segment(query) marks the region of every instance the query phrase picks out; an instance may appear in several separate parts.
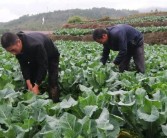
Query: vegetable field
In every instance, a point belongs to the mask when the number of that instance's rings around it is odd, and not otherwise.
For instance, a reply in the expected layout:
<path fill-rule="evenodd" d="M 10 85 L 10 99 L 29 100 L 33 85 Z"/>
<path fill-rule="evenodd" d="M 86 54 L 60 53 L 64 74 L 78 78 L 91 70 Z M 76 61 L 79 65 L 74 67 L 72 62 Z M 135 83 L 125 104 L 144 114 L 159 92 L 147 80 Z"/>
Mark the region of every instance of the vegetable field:
<path fill-rule="evenodd" d="M 18 63 L 14 57 L 7 53 L 2 49 L 0 49 L 0 101 L 0 137 L 5 138 L 11 138 L 15 137 L 20 138 L 126 138 L 163 138 L 167 137 L 167 57 L 167 47 L 164 45 L 145 46 L 146 74 L 135 73 L 133 64 L 131 67 L 131 72 L 119 73 L 117 67 L 109 63 L 104 67 L 99 61 L 102 50 L 102 47 L 96 43 L 90 42 L 57 41 L 56 43 L 61 53 L 60 61 L 59 82 L 61 93 L 61 103 L 54 104 L 49 98 L 45 89 L 46 85 L 44 81 L 41 91 L 43 94 L 37 96 L 30 92 L 27 92 L 24 88 L 24 82 L 20 72 Z M 111 63 L 117 53 L 111 51 L 110 58 Z"/>
<path fill-rule="evenodd" d="M 71 28 L 69 29 L 57 29 L 54 33 L 54 34 L 59 35 L 67 35 L 78 36 L 87 35 L 87 34 L 91 35 L 93 31 L 93 29 L 83 29 Z M 143 33 L 147 33 L 158 32 L 163 32 L 167 31 L 167 26 L 157 26 L 159 27 L 153 26 L 149 26 L 151 27 L 136 27 L 136 29 Z"/>
<path fill-rule="evenodd" d="M 93 41 L 92 38 L 91 34 L 93 30 L 94 29 L 99 28 L 103 28 L 110 27 L 117 24 L 128 24 L 134 27 L 140 31 L 144 34 L 145 42 L 146 43 L 151 45 L 156 44 L 163 44 L 167 45 L 167 40 L 166 42 L 167 34 L 167 13 L 165 12 L 152 12 L 154 13 L 149 13 L 133 15 L 130 16 L 117 19 L 110 19 L 110 17 L 97 20 L 91 20 L 80 22 L 64 24 L 61 29 L 56 29 L 52 35 L 50 35 L 53 40 L 61 40 L 86 41 Z"/>

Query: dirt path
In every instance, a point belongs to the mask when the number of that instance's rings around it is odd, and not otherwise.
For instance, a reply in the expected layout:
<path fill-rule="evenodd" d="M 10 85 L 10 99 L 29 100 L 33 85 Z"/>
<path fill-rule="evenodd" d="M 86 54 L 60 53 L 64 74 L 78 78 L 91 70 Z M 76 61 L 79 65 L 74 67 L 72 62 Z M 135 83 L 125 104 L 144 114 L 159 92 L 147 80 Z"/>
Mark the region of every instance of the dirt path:
<path fill-rule="evenodd" d="M 53 31 L 29 31 L 26 30 L 22 32 L 28 33 L 37 32 L 42 33 L 47 35 L 52 34 L 53 34 Z"/>

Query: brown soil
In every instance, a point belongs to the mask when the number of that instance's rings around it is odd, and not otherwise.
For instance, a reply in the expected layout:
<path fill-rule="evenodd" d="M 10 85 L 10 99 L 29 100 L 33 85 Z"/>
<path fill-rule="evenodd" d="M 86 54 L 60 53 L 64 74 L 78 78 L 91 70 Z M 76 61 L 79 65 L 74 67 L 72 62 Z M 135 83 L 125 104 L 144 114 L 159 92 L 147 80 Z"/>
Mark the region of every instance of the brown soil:
<path fill-rule="evenodd" d="M 144 34 L 145 43 L 152 44 L 167 44 L 167 32 L 156 32 L 154 33 L 148 33 Z"/>
<path fill-rule="evenodd" d="M 99 22 L 98 20 L 94 20 L 90 21 L 85 21 L 84 23 L 80 24 L 66 24 L 61 27 L 64 28 L 78 28 L 85 29 L 90 28 L 88 29 L 105 28 L 111 26 L 115 25 L 114 24 L 107 22 L 102 22 L 104 21 Z M 145 43 L 152 44 L 167 44 L 167 32 L 155 32 L 153 33 L 148 33 L 144 34 Z M 79 36 L 62 36 L 50 35 L 50 36 L 54 41 L 57 40 L 64 40 L 81 41 L 93 41 L 91 35 Z M 156 26 L 167 26 L 167 21 L 163 21 L 151 22 L 147 21 L 149 22 L 140 22 L 129 24 L 130 25 L 134 27 L 139 27 Z M 130 21 L 133 18 L 149 16 L 155 15 L 158 16 L 166 16 L 167 14 L 167 12 L 154 12 L 152 13 L 146 13 L 134 15 L 132 15 L 128 17 L 124 18 L 120 18 L 119 20 L 129 19 Z M 110 22 L 114 21 L 114 19 L 111 19 Z"/>
<path fill-rule="evenodd" d="M 30 33 L 35 32 L 42 33 L 46 35 L 51 34 L 54 32 L 52 31 L 35 31 L 23 30 L 24 33 Z"/>
<path fill-rule="evenodd" d="M 105 23 L 86 23 L 84 24 L 67 24 L 63 25 L 63 28 L 77 28 L 88 29 L 103 28 L 104 28 L 115 25 L 116 24 L 108 23 L 103 24 Z M 130 25 L 134 27 L 141 27 L 156 26 L 167 26 L 167 21 L 162 21 L 164 22 L 158 21 L 156 22 L 141 22 L 129 24 Z"/>
<path fill-rule="evenodd" d="M 142 27 L 155 26 L 167 26 L 167 21 L 162 21 L 164 22 L 159 21 L 157 22 L 148 22 L 138 23 L 130 24 L 131 26 L 136 27 Z"/>
<path fill-rule="evenodd" d="M 98 28 L 104 28 L 106 27 L 116 25 L 111 22 L 114 21 L 122 21 L 126 19 L 127 20 L 129 20 L 140 17 L 157 16 L 166 16 L 167 14 L 167 12 L 153 12 L 151 13 L 144 13 L 133 15 L 128 16 L 130 17 L 123 17 L 118 19 L 114 19 L 100 20 L 102 19 L 96 20 L 92 20 L 86 21 L 80 24 L 81 23 L 69 24 L 65 24 L 61 27 L 64 28 L 84 28 L 82 29 L 91 28 L 93 29 Z M 149 22 L 140 22 L 128 24 L 135 27 L 139 27 L 156 26 L 167 26 L 167 21 L 162 21 L 164 22 L 160 21 L 151 22 L 147 21 Z"/>
<path fill-rule="evenodd" d="M 156 32 L 154 33 L 148 33 L 144 34 L 145 43 L 152 44 L 167 44 L 167 32 Z M 79 36 L 63 35 L 65 36 L 58 36 L 51 34 L 48 36 L 54 41 L 58 40 L 62 40 L 67 41 L 67 40 L 78 41 L 93 41 L 92 37 L 91 35 Z"/>
<path fill-rule="evenodd" d="M 51 35 L 47 35 L 54 41 L 59 40 L 69 41 L 67 40 L 78 41 L 82 41 L 82 37 L 78 36 L 66 35 L 61 35 L 63 36 L 59 35 L 59 36 L 53 34 L 49 34 Z"/>

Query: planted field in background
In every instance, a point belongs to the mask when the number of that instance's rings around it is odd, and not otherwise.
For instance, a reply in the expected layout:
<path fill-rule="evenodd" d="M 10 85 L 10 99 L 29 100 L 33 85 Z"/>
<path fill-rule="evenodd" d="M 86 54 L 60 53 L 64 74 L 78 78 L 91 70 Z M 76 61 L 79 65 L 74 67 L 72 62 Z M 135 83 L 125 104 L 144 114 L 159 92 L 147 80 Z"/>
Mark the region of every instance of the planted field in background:
<path fill-rule="evenodd" d="M 53 34 L 58 35 L 65 35 L 80 36 L 89 34 L 91 35 L 93 31 L 93 29 L 80 29 L 74 28 L 70 28 L 68 29 L 59 29 L 55 30 Z M 140 32 L 145 33 L 159 32 L 163 32 L 167 31 L 167 26 L 157 26 L 159 27 L 153 26 L 149 26 L 151 27 L 136 27 L 136 30 L 137 28 Z"/>
<path fill-rule="evenodd" d="M 97 28 L 104 28 L 108 26 L 112 26 L 116 24 L 128 24 L 134 27 L 141 27 L 158 26 L 167 26 L 167 19 L 166 12 L 155 12 L 147 14 L 142 14 L 132 15 L 127 17 L 111 19 L 110 17 L 103 18 L 98 20 L 92 20 L 75 23 L 67 24 L 63 25 L 63 28 L 81 28 L 85 29 L 92 28 L 90 29 Z"/>
<path fill-rule="evenodd" d="M 160 22 L 167 21 L 167 16 L 165 15 L 160 15 L 162 16 L 156 15 L 158 16 L 154 15 L 151 16 L 149 15 L 142 16 L 142 13 L 140 18 L 140 16 L 138 17 L 137 17 L 133 15 L 131 15 L 131 16 L 118 19 L 111 19 L 107 21 L 103 20 L 105 21 L 100 20 L 92 21 L 93 22 L 89 21 L 88 21 L 76 23 L 74 24 L 84 24 L 86 23 L 91 24 L 97 22 L 95 23 L 110 24 L 128 24 L 137 23 L 141 22 L 139 23 L 150 22 Z"/>
<path fill-rule="evenodd" d="M 56 32 L 55 30 L 53 34 L 58 35 L 68 35 L 79 36 L 88 34 L 92 34 L 91 33 L 93 29 L 83 29 L 73 28 L 71 29 L 57 29 Z"/>
<path fill-rule="evenodd" d="M 148 138 L 165 138 L 167 135 L 167 84 L 167 47 L 162 45 L 145 46 L 146 74 L 135 73 L 133 64 L 131 67 L 131 72 L 119 73 L 117 67 L 109 63 L 104 66 L 99 62 L 101 55 L 102 47 L 96 43 L 77 42 L 67 41 L 58 41 L 57 46 L 61 55 L 60 59 L 59 82 L 61 93 L 61 102 L 56 104 L 46 97 L 48 97 L 46 93 L 38 96 L 24 90 L 24 83 L 19 68 L 19 66 L 15 58 L 1 49 L 0 50 L 0 66 L 1 64 L 0 71 L 0 137 L 6 137 L 30 138 L 28 137 L 38 138 L 42 137 L 47 138 L 63 138 L 115 138 L 119 137 Z M 112 51 L 111 52 L 109 62 L 112 62 L 117 53 Z M 42 93 L 45 89 L 41 89 Z"/>

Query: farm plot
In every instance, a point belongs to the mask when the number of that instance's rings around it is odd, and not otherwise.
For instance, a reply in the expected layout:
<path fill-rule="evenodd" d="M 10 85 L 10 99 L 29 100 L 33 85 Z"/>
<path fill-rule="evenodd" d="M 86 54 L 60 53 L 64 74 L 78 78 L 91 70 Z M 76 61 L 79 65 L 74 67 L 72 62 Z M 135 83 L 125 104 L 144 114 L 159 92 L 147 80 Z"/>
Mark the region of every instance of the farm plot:
<path fill-rule="evenodd" d="M 53 40 L 66 40 L 81 41 L 93 41 L 92 36 L 93 29 L 88 29 L 68 28 L 64 29 L 66 28 L 62 29 L 55 30 L 53 34 L 49 35 Z M 167 44 L 167 39 L 166 41 L 167 35 L 167 31 L 166 33 L 167 27 L 167 26 L 157 26 L 159 27 L 153 26 L 149 26 L 151 27 L 135 27 L 144 34 L 145 42 L 145 43 L 150 44 Z"/>
<path fill-rule="evenodd" d="M 150 44 L 167 44 L 167 39 L 166 41 L 167 35 L 167 31 L 166 33 L 167 27 L 167 19 L 166 12 L 159 12 L 155 13 L 139 14 L 131 16 L 118 19 L 112 19 L 106 18 L 106 20 L 93 20 L 75 23 L 67 24 L 63 25 L 63 28 L 54 31 L 54 34 L 50 35 L 50 37 L 54 40 L 64 40 L 83 41 L 92 41 L 92 37 L 91 34 L 93 30 L 93 29 L 100 28 L 104 28 L 115 25 L 116 24 L 128 24 L 136 28 L 141 31 L 144 35 L 145 39 L 145 43 Z"/>
<path fill-rule="evenodd" d="M 60 63 L 59 79 L 61 92 L 61 103 L 53 104 L 51 100 L 47 99 L 47 94 L 45 93 L 37 96 L 23 89 L 24 84 L 20 73 L 18 64 L 14 57 L 0 49 L 0 56 L 2 60 L 0 62 L 0 113 L 0 137 L 23 137 L 27 138 L 32 137 L 37 138 L 42 137 L 47 138 L 51 137 L 56 138 L 97 138 L 115 138 L 119 137 L 148 138 L 166 138 L 167 121 L 166 117 L 167 113 L 167 57 L 167 47 L 162 45 L 147 46 L 145 49 L 146 67 L 146 74 L 135 73 L 133 64 L 131 67 L 131 72 L 118 73 L 118 68 L 109 63 L 104 67 L 99 61 L 102 50 L 102 47 L 96 43 L 64 41 L 58 41 L 57 44 L 61 54 Z M 112 61 L 117 53 L 111 52 L 110 61 Z M 41 89 L 42 93 L 45 90 Z"/>
<path fill-rule="evenodd" d="M 67 35 L 78 36 L 87 35 L 87 34 L 91 35 L 94 29 L 80 29 L 74 28 L 70 28 L 68 29 L 58 29 L 55 31 L 54 32 L 55 35 Z M 167 31 L 167 26 L 157 26 L 159 27 L 153 26 L 149 26 L 151 27 L 136 27 L 136 30 L 137 28 L 140 32 L 145 33 L 159 32 L 163 32 Z"/>

